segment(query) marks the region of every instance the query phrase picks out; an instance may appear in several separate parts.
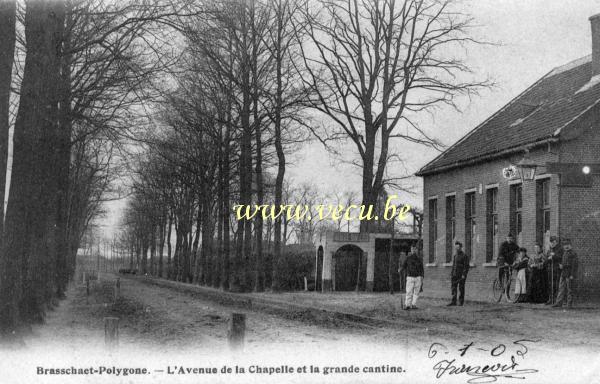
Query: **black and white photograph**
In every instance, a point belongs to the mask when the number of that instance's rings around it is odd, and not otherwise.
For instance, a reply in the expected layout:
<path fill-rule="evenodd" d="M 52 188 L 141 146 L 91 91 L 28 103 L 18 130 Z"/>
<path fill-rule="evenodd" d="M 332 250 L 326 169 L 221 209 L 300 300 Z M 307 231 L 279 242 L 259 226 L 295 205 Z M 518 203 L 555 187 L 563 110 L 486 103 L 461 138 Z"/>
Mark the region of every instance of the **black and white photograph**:
<path fill-rule="evenodd" d="M 377 383 L 511 384 L 524 383 L 600 383 L 600 0 L 0 0 L 0 289 L 0 383 L 134 383 Z"/>

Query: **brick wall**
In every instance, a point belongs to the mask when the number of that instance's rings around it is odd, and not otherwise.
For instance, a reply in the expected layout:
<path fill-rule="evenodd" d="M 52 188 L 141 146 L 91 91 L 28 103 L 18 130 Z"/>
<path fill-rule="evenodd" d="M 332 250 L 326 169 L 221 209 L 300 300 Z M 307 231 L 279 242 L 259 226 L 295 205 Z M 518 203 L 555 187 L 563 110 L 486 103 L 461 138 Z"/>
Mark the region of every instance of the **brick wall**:
<path fill-rule="evenodd" d="M 446 257 L 446 194 L 456 193 L 456 239 L 465 243 L 465 190 L 475 189 L 476 207 L 476 225 L 474 246 L 471 258 L 472 264 L 467 283 L 468 297 L 480 299 L 485 299 L 489 297 L 493 280 L 497 273 L 495 261 L 486 265 L 486 186 L 498 186 L 498 215 L 499 243 L 503 242 L 510 229 L 509 206 L 510 185 L 517 181 L 504 179 L 501 173 L 502 169 L 521 160 L 523 153 L 513 156 L 494 160 L 484 163 L 424 177 L 424 260 L 428 262 L 430 229 L 428 223 L 430 197 L 437 196 L 438 204 L 438 239 L 435 245 L 436 259 L 434 264 L 425 267 L 426 278 L 425 287 L 445 285 L 450 289 L 450 267 L 445 263 Z M 523 186 L 522 224 L 523 228 L 521 245 L 533 253 L 533 247 L 536 240 L 536 182 L 528 181 Z M 558 197 L 557 188 L 558 176 L 550 176 L 551 198 L 551 233 L 558 233 Z M 554 147 L 545 147 L 530 151 L 529 160 L 539 164 L 558 160 L 558 149 Z"/>
<path fill-rule="evenodd" d="M 589 299 L 597 299 L 600 291 L 600 175 L 594 175 L 591 188 L 571 187 L 562 187 L 560 194 L 560 229 L 561 237 L 571 238 L 573 246 L 579 257 L 580 266 L 576 280 L 579 295 Z M 600 121 L 599 112 L 595 109 L 588 112 L 579 123 L 562 134 L 567 140 L 560 146 L 560 161 L 564 162 L 593 163 L 600 163 L 600 135 L 598 131 L 600 127 L 593 123 Z"/>

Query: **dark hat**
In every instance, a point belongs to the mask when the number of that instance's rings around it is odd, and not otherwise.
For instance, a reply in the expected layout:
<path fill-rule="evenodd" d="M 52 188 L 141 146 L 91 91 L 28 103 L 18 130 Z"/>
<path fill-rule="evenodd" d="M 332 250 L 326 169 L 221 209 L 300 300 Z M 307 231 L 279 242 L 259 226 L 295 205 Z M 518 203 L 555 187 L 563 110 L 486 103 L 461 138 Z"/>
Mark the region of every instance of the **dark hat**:
<path fill-rule="evenodd" d="M 454 245 L 455 244 L 456 245 L 460 245 L 462 248 L 463 244 L 459 241 L 455 241 Z"/>
<path fill-rule="evenodd" d="M 511 233 L 508 233 L 507 237 L 513 237 L 515 236 Z"/>
<path fill-rule="evenodd" d="M 562 242 L 563 245 L 571 245 L 571 240 L 569 239 L 564 239 Z"/>
<path fill-rule="evenodd" d="M 551 236 L 550 237 L 550 241 L 558 241 L 558 240 L 557 236 L 553 236 L 555 235 Z"/>
<path fill-rule="evenodd" d="M 519 250 L 521 252 L 527 253 L 527 249 L 523 247 L 520 247 Z"/>

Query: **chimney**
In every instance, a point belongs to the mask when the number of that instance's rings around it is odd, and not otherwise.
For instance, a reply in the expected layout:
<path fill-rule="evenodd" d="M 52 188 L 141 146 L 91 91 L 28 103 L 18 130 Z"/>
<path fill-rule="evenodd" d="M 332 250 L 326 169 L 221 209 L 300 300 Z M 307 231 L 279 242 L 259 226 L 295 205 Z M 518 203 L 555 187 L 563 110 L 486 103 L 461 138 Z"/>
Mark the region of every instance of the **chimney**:
<path fill-rule="evenodd" d="M 595 76 L 600 75 L 600 14 L 596 14 L 589 18 L 591 24 L 592 36 L 592 77 Z"/>

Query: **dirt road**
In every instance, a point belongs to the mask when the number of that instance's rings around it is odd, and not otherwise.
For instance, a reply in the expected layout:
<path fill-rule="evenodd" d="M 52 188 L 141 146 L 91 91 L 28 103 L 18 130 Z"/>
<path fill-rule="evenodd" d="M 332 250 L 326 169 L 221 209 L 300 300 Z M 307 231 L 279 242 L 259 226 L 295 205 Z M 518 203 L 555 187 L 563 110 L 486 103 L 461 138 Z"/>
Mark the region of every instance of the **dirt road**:
<path fill-rule="evenodd" d="M 73 286 L 66 300 L 54 312 L 49 312 L 46 325 L 35 328 L 28 345 L 41 346 L 57 341 L 68 344 L 73 348 L 103 345 L 103 317 L 108 316 L 119 316 L 122 344 L 140 345 L 150 349 L 193 349 L 222 350 L 227 349 L 228 322 L 232 312 L 244 312 L 247 317 L 247 346 L 328 344 L 350 342 L 392 346 L 403 345 L 417 338 L 422 343 L 468 341 L 489 342 L 506 342 L 507 338 L 523 338 L 540 340 L 538 345 L 551 349 L 558 343 L 564 346 L 590 351 L 600 351 L 600 333 L 599 310 L 593 308 L 562 311 L 543 306 L 474 304 L 463 307 L 447 308 L 441 299 L 422 298 L 417 311 L 402 311 L 400 303 L 401 295 L 369 294 L 315 294 L 311 293 L 267 294 L 254 294 L 269 299 L 337 310 L 391 321 L 401 325 L 394 327 L 370 326 L 337 320 L 307 312 L 291 312 L 283 316 L 252 309 L 224 305 L 201 296 L 152 285 L 133 279 L 121 278 L 121 297 L 113 306 L 112 287 L 115 275 L 103 275 L 99 283 L 93 281 L 90 298 L 86 298 L 85 286 Z"/>
<path fill-rule="evenodd" d="M 326 383 L 355 382 L 359 376 L 330 373 L 342 366 L 381 371 L 360 376 L 360 382 L 419 382 L 431 382 L 439 372 L 434 368 L 441 358 L 456 359 L 467 364 L 510 363 L 512 357 L 518 359 L 518 367 L 534 373 L 530 382 L 543 382 L 560 377 L 579 377 L 585 372 L 584 382 L 594 382 L 591 378 L 600 377 L 598 309 L 582 308 L 575 311 L 552 310 L 548 307 L 477 305 L 447 309 L 443 300 L 424 298 L 416 311 L 403 311 L 400 307 L 400 295 L 364 294 L 318 294 L 302 293 L 241 295 L 245 297 L 261 296 L 275 300 L 323 307 L 392 321 L 394 326 L 370 326 L 333 319 L 316 311 L 296 311 L 285 314 L 262 309 L 228 305 L 195 294 L 153 285 L 138 279 L 121 278 L 121 296 L 115 303 L 113 297 L 114 275 L 102 275 L 100 282 L 94 282 L 89 298 L 83 285 L 75 285 L 69 290 L 67 299 L 48 315 L 45 325 L 37 326 L 26 340 L 27 348 L 3 357 L 0 349 L 0 368 L 8 382 L 78 383 L 78 376 L 39 376 L 36 372 L 41 367 L 80 367 L 91 366 L 142 367 L 150 370 L 146 376 L 107 378 L 86 375 L 86 382 L 173 382 L 173 376 L 180 382 L 253 382 L 258 378 L 264 383 L 311 382 L 306 375 Z M 321 373 L 296 375 L 263 373 L 259 375 L 177 376 L 167 373 L 182 367 L 208 368 L 235 367 L 278 369 L 287 364 L 296 367 L 321 367 Z M 231 352 L 227 344 L 228 321 L 232 312 L 244 312 L 247 317 L 246 343 L 243 351 Z M 104 320 L 107 315 L 120 318 L 120 346 L 115 352 L 104 348 Z M 448 377 L 445 382 L 467 382 L 463 375 Z M 523 339 L 531 340 L 525 349 L 514 342 Z M 390 367 L 402 367 L 401 373 L 389 373 Z M 471 348 L 464 357 L 461 350 L 465 345 Z M 491 354 L 506 349 L 506 353 L 496 356 Z"/>

